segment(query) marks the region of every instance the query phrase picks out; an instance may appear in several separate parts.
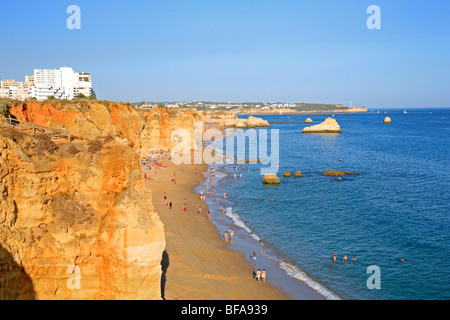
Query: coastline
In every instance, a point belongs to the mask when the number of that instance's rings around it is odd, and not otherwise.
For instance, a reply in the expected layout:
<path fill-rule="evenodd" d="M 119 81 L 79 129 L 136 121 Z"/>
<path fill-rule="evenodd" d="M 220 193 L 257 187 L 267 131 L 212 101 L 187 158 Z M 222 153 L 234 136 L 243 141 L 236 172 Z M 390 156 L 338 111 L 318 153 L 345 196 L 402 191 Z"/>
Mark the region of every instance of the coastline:
<path fill-rule="evenodd" d="M 162 292 L 162 298 L 168 300 L 291 300 L 294 299 L 282 290 L 269 283 L 258 283 L 253 277 L 253 271 L 249 262 L 240 252 L 230 249 L 218 232 L 217 228 L 204 217 L 208 209 L 207 203 L 202 203 L 195 189 L 204 179 L 201 173 L 207 169 L 206 165 L 187 164 L 177 165 L 166 159 L 161 161 L 164 166 L 151 170 L 142 170 L 153 180 L 145 180 L 145 185 L 152 193 L 152 199 L 155 209 L 164 225 L 166 241 L 166 247 L 163 257 L 162 267 L 163 273 L 161 284 Z M 172 210 L 164 204 L 164 191 L 173 205 Z M 187 212 L 183 211 L 183 199 L 187 199 Z M 176 184 L 170 180 L 174 172 L 176 176 Z M 202 214 L 197 214 L 198 206 L 202 206 Z M 217 212 L 211 212 L 212 218 L 220 214 Z"/>

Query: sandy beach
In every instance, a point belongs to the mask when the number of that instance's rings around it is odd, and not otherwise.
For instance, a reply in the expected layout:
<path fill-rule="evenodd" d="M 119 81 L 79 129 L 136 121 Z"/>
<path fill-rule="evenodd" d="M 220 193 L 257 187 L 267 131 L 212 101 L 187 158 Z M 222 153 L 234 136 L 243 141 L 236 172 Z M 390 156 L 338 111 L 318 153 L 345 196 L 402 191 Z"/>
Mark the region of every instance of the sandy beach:
<path fill-rule="evenodd" d="M 288 295 L 269 283 L 257 282 L 253 276 L 253 271 L 249 260 L 245 259 L 242 253 L 229 249 L 227 243 L 210 220 L 205 219 L 208 208 L 206 204 L 200 201 L 200 195 L 195 193 L 194 188 L 204 180 L 202 172 L 206 169 L 206 165 L 176 165 L 166 158 L 161 158 L 162 167 L 142 171 L 147 174 L 146 187 L 152 191 L 153 203 L 164 225 L 166 240 L 166 248 L 162 265 L 163 269 L 162 286 L 162 298 L 168 300 L 288 300 L 293 299 Z M 173 206 L 171 210 L 164 202 L 164 192 Z M 187 202 L 187 210 L 183 212 L 183 204 L 185 198 Z M 175 172 L 176 184 L 172 182 L 172 176 Z M 222 214 L 218 212 L 211 212 L 211 216 Z M 198 207 L 202 206 L 202 213 L 198 214 Z"/>

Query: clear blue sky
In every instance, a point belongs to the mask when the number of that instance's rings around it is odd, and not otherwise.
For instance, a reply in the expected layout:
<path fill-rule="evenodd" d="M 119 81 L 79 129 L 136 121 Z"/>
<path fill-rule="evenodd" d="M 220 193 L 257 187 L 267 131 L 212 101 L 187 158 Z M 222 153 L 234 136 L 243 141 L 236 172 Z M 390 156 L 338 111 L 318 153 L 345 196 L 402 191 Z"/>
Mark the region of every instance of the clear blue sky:
<path fill-rule="evenodd" d="M 33 68 L 57 68 L 70 65 L 77 72 L 92 72 L 93 84 L 99 98 L 118 101 L 177 101 L 200 100 L 240 102 L 249 101 L 265 101 L 341 103 L 347 105 L 351 99 L 355 105 L 380 108 L 399 107 L 450 107 L 450 1 L 398 0 L 177 0 L 152 1 L 74 0 L 68 1 L 0 0 L 1 47 L 0 54 L 0 72 L 3 79 L 23 80 L 25 75 L 33 74 Z M 366 27 L 367 7 L 374 4 L 381 8 L 381 30 L 370 30 Z M 70 15 L 65 12 L 72 3 L 81 8 L 81 30 L 69 30 L 65 24 Z"/>

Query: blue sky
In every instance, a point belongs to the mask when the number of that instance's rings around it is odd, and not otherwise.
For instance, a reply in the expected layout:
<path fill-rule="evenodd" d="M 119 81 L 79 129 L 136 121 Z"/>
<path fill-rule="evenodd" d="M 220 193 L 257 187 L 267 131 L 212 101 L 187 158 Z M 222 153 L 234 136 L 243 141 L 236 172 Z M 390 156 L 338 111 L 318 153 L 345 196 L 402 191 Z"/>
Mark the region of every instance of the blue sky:
<path fill-rule="evenodd" d="M 0 72 L 3 79 L 23 80 L 25 75 L 33 74 L 33 68 L 57 68 L 70 65 L 77 72 L 92 72 L 93 84 L 99 98 L 117 101 L 179 101 L 200 100 L 241 102 L 248 101 L 341 103 L 347 105 L 351 99 L 355 105 L 373 108 L 412 107 L 450 107 L 450 1 L 396 0 L 236 0 L 92 1 L 0 0 L 0 23 L 1 29 Z M 374 4 L 381 8 L 381 30 L 370 30 L 366 27 L 367 7 Z M 81 30 L 69 30 L 66 26 L 68 5 L 77 4 L 81 10 Z"/>

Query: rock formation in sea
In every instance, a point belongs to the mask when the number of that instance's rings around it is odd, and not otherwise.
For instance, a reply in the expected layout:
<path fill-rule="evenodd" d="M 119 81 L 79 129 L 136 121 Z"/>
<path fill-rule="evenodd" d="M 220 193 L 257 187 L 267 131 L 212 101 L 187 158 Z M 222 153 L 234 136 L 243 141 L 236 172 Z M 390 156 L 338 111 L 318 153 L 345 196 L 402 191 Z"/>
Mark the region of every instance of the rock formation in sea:
<path fill-rule="evenodd" d="M 327 171 L 323 171 L 323 175 L 334 176 L 351 175 L 351 172 L 347 171 L 333 170 L 325 170 Z"/>
<path fill-rule="evenodd" d="M 306 124 L 310 124 L 313 123 L 313 122 L 311 118 L 307 118 L 305 121 Z"/>
<path fill-rule="evenodd" d="M 279 177 L 275 174 L 265 174 L 263 177 L 263 181 L 262 179 L 263 184 L 279 184 L 281 183 Z"/>
<path fill-rule="evenodd" d="M 322 123 L 308 127 L 303 128 L 303 133 L 342 133 L 342 131 L 339 125 L 335 119 L 334 118 L 328 117 Z"/>
<path fill-rule="evenodd" d="M 392 122 L 390 121 L 392 121 L 390 117 L 386 117 L 383 122 L 387 124 L 390 123 Z"/>
<path fill-rule="evenodd" d="M 303 177 L 306 176 L 302 174 L 301 171 L 295 171 L 294 176 L 297 177 Z"/>
<path fill-rule="evenodd" d="M 257 117 L 251 116 L 250 116 L 246 119 L 226 119 L 224 122 L 224 126 L 228 127 L 232 127 L 244 129 L 248 128 L 265 127 L 269 127 L 270 125 L 267 121 Z"/>
<path fill-rule="evenodd" d="M 291 172 L 287 171 L 286 170 L 283 174 L 284 177 L 290 177 L 291 176 Z"/>

